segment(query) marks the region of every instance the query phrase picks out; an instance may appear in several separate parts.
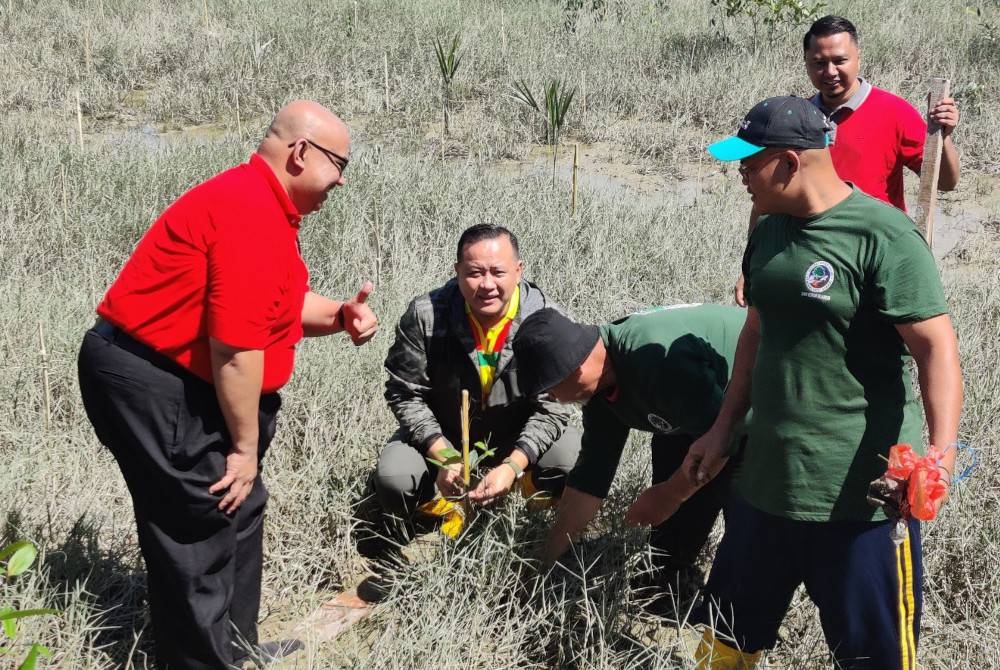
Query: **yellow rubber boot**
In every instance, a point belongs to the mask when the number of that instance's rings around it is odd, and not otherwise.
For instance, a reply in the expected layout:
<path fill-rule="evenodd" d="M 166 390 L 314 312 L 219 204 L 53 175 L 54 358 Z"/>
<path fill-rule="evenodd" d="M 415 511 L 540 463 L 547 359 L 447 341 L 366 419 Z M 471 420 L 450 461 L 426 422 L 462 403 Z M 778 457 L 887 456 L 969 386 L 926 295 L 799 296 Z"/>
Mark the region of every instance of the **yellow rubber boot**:
<path fill-rule="evenodd" d="M 696 653 L 696 669 L 701 670 L 754 670 L 763 653 L 759 651 L 751 654 L 742 652 L 722 642 L 715 637 L 712 631 L 706 629 L 703 633 L 702 638 Z"/>
<path fill-rule="evenodd" d="M 440 497 L 436 497 L 418 507 L 416 511 L 427 516 L 443 519 L 439 531 L 451 539 L 455 539 L 461 532 L 464 526 L 465 518 L 464 510 L 461 505 Z"/>

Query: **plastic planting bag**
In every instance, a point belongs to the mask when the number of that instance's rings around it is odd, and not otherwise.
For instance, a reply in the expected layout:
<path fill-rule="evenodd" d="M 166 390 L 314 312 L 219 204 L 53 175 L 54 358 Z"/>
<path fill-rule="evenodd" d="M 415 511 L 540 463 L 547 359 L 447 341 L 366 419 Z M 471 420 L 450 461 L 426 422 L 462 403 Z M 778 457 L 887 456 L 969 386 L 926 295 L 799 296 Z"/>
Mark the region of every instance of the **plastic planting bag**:
<path fill-rule="evenodd" d="M 936 515 L 936 502 L 944 498 L 947 491 L 947 482 L 942 479 L 942 472 L 938 465 L 945 452 L 933 445 L 925 456 L 918 456 L 909 444 L 896 444 L 890 448 L 888 463 L 885 477 L 905 485 L 906 503 L 900 511 L 903 518 L 911 517 L 923 521 L 933 520 Z"/>

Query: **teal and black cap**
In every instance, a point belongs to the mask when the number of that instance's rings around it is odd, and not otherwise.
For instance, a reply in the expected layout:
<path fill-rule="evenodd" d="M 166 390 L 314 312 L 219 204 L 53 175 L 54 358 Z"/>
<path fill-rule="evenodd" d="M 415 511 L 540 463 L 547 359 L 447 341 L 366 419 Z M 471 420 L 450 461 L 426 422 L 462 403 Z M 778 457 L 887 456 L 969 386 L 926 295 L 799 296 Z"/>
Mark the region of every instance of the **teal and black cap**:
<path fill-rule="evenodd" d="M 745 159 L 769 147 L 801 149 L 822 149 L 829 145 L 829 134 L 834 129 L 823 113 L 806 99 L 793 96 L 780 96 L 767 99 L 757 104 L 747 113 L 735 135 L 711 144 L 707 148 L 711 155 L 720 161 L 732 161 Z"/>

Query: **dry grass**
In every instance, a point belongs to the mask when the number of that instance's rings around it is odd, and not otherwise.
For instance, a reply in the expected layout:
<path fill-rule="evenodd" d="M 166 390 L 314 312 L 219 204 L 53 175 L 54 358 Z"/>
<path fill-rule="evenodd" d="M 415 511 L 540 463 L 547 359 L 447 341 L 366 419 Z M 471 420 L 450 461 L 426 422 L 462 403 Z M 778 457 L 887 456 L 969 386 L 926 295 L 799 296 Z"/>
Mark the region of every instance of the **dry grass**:
<path fill-rule="evenodd" d="M 290 97 L 315 97 L 345 114 L 360 139 L 348 182 L 303 228 L 303 248 L 318 291 L 350 295 L 364 277 L 376 281 L 371 303 L 387 327 L 371 344 L 358 350 L 340 340 L 310 341 L 302 347 L 295 378 L 286 389 L 278 440 L 264 465 L 272 496 L 267 527 L 263 627 L 277 633 L 364 569 L 349 540 L 349 507 L 393 422 L 381 399 L 383 358 L 394 322 L 411 296 L 448 278 L 457 232 L 483 219 L 507 223 L 520 235 L 529 275 L 580 318 L 600 322 L 653 303 L 727 301 L 740 256 L 747 204 L 737 180 L 702 179 L 697 200 L 581 191 L 576 219 L 568 218 L 569 185 L 551 186 L 545 171 L 509 177 L 494 167 L 495 158 L 526 156 L 539 130 L 506 94 L 513 79 L 586 81 L 586 113 L 581 95 L 568 116 L 571 137 L 614 145 L 620 158 L 654 174 L 711 174 L 701 148 L 759 98 L 784 91 L 807 92 L 796 35 L 755 56 L 729 25 L 730 42 L 710 32 L 708 2 L 612 1 L 604 20 L 585 10 L 567 34 L 561 3 L 374 1 L 353 3 L 210 1 L 207 26 L 200 1 L 177 8 L 141 0 L 7 2 L 2 5 L 0 169 L 0 445 L 3 536 L 33 538 L 42 548 L 41 569 L 0 589 L 0 603 L 56 606 L 66 613 L 57 620 L 27 620 L 21 638 L 43 641 L 57 652 L 47 668 L 142 667 L 145 649 L 142 571 L 127 493 L 113 460 L 97 443 L 82 411 L 75 379 L 75 352 L 96 303 L 144 229 L 162 208 L 191 184 L 245 158 L 264 117 Z M 597 526 L 608 531 L 583 547 L 574 574 L 555 574 L 527 598 L 514 575 L 546 524 L 517 504 L 487 516 L 459 545 L 437 544 L 402 576 L 402 587 L 373 617 L 340 640 L 299 657 L 298 667 L 515 667 L 634 668 L 685 667 L 682 645 L 642 611 L 628 580 L 648 563 L 641 536 L 620 527 L 621 513 L 649 475 L 643 443 L 635 439 Z M 988 226 L 943 267 L 960 337 L 968 391 L 961 436 L 981 451 L 977 475 L 961 486 L 940 520 L 926 526 L 926 604 L 921 651 L 922 667 L 1000 668 L 1000 541 L 997 418 L 1000 414 L 1000 298 L 995 227 Z M 957 141 L 969 167 L 987 176 L 998 167 L 997 57 L 984 47 L 976 18 L 960 8 L 914 2 L 842 2 L 832 8 L 858 19 L 870 79 L 917 101 L 926 76 L 945 72 L 967 96 Z M 450 159 L 441 162 L 433 36 L 458 33 L 467 52 L 455 85 Z M 818 667 L 825 662 L 823 639 L 811 607 L 799 598 L 769 667 Z M 211 133 L 163 142 L 134 128 L 184 126 L 214 123 Z M 38 326 L 45 332 L 52 426 L 46 431 Z M 75 147 L 75 88 L 84 97 L 85 148 Z M 391 110 L 382 109 L 382 53 L 389 55 Z M 237 135 L 236 98 L 245 135 Z"/>

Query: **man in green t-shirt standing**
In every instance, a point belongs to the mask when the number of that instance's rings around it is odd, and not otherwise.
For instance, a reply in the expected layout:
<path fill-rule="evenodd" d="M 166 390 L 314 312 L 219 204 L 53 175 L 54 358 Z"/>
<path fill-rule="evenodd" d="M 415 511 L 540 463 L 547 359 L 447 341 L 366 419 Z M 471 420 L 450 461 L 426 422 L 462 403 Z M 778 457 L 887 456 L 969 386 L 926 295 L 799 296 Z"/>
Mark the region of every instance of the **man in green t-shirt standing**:
<path fill-rule="evenodd" d="M 745 310 L 734 307 L 704 304 L 654 308 L 599 327 L 577 324 L 552 309 L 542 309 L 525 319 L 513 343 L 523 390 L 532 396 L 546 392 L 557 402 L 585 402 L 580 453 L 570 474 L 543 552 L 543 562 L 553 564 L 596 513 L 611 487 L 630 429 L 651 433 L 653 485 L 632 505 L 625 521 L 655 526 L 650 539 L 660 571 L 656 581 L 682 598 L 703 584 L 703 575 L 694 564 L 728 495 L 728 471 L 697 492 L 679 470 L 691 443 L 713 424 L 729 378 L 738 337 L 745 319 Z M 663 523 L 668 510 L 677 512 Z"/>
<path fill-rule="evenodd" d="M 897 545 L 890 534 L 895 523 L 866 504 L 867 484 L 884 473 L 889 446 L 899 442 L 921 446 L 923 422 L 910 380 L 908 360 L 915 359 L 931 445 L 950 446 L 956 441 L 963 392 L 957 345 L 940 280 L 930 250 L 905 214 L 860 192 L 837 176 L 827 146 L 828 123 L 809 101 L 791 96 L 766 99 L 748 112 L 736 135 L 709 146 L 710 154 L 721 160 L 740 161 L 739 171 L 762 218 L 749 239 L 743 262 L 749 310 L 736 352 L 732 378 L 716 422 L 691 448 L 684 467 L 694 481 L 706 481 L 722 466 L 733 428 L 750 407 L 754 411 L 743 461 L 734 483 L 734 499 L 727 511 L 727 530 L 718 550 L 698 616 L 730 634 L 740 651 L 705 636 L 706 668 L 751 668 L 762 649 L 772 647 L 795 588 L 802 582 L 819 609 L 825 636 L 840 668 L 914 668 L 921 603 L 920 523 L 910 519 L 904 539 Z M 954 471 L 954 448 L 939 462 L 945 479 Z"/>

